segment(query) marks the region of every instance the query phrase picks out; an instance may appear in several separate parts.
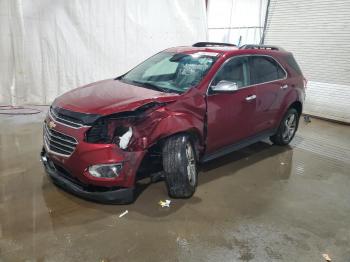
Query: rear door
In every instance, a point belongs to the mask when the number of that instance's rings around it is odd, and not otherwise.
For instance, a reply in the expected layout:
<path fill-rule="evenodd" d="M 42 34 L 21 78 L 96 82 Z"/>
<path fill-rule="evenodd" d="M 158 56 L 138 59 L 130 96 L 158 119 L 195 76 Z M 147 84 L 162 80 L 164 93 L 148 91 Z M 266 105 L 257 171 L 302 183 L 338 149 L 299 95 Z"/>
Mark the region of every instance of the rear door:
<path fill-rule="evenodd" d="M 278 124 L 278 116 L 283 102 L 289 88 L 290 88 L 287 81 L 287 74 L 283 67 L 273 58 L 271 56 L 255 55 L 250 57 L 250 71 L 252 84 L 256 86 L 256 108 L 254 128 L 256 134 L 270 129 L 276 128 Z"/>

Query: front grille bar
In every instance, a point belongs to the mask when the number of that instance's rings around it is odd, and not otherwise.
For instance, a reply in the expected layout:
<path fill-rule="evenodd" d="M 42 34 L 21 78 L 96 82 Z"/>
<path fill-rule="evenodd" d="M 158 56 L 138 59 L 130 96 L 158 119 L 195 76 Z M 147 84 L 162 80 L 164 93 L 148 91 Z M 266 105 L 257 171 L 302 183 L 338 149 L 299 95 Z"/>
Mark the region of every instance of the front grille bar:
<path fill-rule="evenodd" d="M 44 126 L 46 130 L 50 135 L 50 136 L 54 136 L 59 139 L 71 144 L 76 145 L 78 143 L 76 139 L 75 138 L 64 134 L 56 130 L 50 130 L 46 124 L 45 126 Z"/>
<path fill-rule="evenodd" d="M 81 123 L 77 121 L 78 122 L 74 122 L 65 118 L 54 112 L 54 111 L 51 107 L 49 110 L 49 116 L 54 120 L 60 123 L 73 128 L 79 128 L 84 127 L 84 124 Z"/>
<path fill-rule="evenodd" d="M 66 156 L 70 156 L 74 151 L 78 143 L 76 139 L 70 136 L 64 134 L 55 130 L 50 130 L 45 122 L 44 127 L 44 141 L 46 145 L 47 148 L 52 152 L 61 155 Z"/>

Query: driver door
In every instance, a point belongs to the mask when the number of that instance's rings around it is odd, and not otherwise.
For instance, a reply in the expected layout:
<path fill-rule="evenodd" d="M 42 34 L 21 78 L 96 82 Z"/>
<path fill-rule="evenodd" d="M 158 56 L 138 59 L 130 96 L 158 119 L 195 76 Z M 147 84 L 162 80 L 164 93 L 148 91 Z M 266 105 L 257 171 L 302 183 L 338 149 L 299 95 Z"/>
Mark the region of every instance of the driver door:
<path fill-rule="evenodd" d="M 254 117 L 256 109 L 256 86 L 250 86 L 250 76 L 248 59 L 247 55 L 238 57 L 229 58 L 219 70 L 215 76 L 208 91 L 207 102 L 207 153 L 212 153 L 227 146 L 229 146 L 253 135 L 254 133 Z M 213 87 L 223 80 L 235 83 L 238 89 L 235 91 L 213 91 Z"/>

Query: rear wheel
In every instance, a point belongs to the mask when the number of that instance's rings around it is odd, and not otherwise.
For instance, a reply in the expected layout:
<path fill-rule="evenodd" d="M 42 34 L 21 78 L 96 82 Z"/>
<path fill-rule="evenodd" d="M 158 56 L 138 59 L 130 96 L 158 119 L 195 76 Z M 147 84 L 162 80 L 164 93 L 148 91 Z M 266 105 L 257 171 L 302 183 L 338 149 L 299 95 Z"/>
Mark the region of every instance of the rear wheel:
<path fill-rule="evenodd" d="M 281 145 L 286 145 L 290 143 L 294 136 L 298 127 L 299 121 L 299 114 L 297 110 L 293 108 L 290 108 L 285 115 L 282 121 L 281 122 L 276 134 L 275 135 L 270 137 L 270 139 L 274 144 Z"/>
<path fill-rule="evenodd" d="M 191 197 L 194 193 L 197 185 L 197 176 L 198 178 L 197 170 L 196 155 L 194 147 L 192 142 L 189 136 L 185 135 L 177 135 L 167 139 L 163 147 L 163 166 L 165 173 L 165 180 L 167 185 L 168 191 L 169 196 L 175 198 L 187 198 Z"/>

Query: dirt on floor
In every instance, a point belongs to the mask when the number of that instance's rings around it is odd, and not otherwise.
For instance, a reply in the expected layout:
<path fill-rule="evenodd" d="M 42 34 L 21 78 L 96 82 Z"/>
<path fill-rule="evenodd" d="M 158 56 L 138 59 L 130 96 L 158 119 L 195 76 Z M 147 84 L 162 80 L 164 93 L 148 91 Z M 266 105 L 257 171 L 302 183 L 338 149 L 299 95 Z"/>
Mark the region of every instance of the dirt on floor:
<path fill-rule="evenodd" d="M 273 146 L 267 142 L 261 142 L 202 166 L 197 191 L 191 199 L 183 200 L 173 199 L 169 208 L 159 206 L 158 201 L 169 199 L 164 182 L 150 184 L 146 179 L 143 184 L 143 191 L 134 204 L 121 206 L 98 204 L 80 199 L 57 188 L 44 173 L 39 157 L 42 144 L 42 127 L 44 113 L 27 116 L 0 116 L 0 261 L 289 261 L 325 261 L 321 254 L 328 254 L 332 261 L 350 261 L 350 126 L 313 119 L 308 124 L 301 120 L 299 131 L 290 147 Z M 129 210 L 125 216 L 119 217 L 125 210 Z"/>

